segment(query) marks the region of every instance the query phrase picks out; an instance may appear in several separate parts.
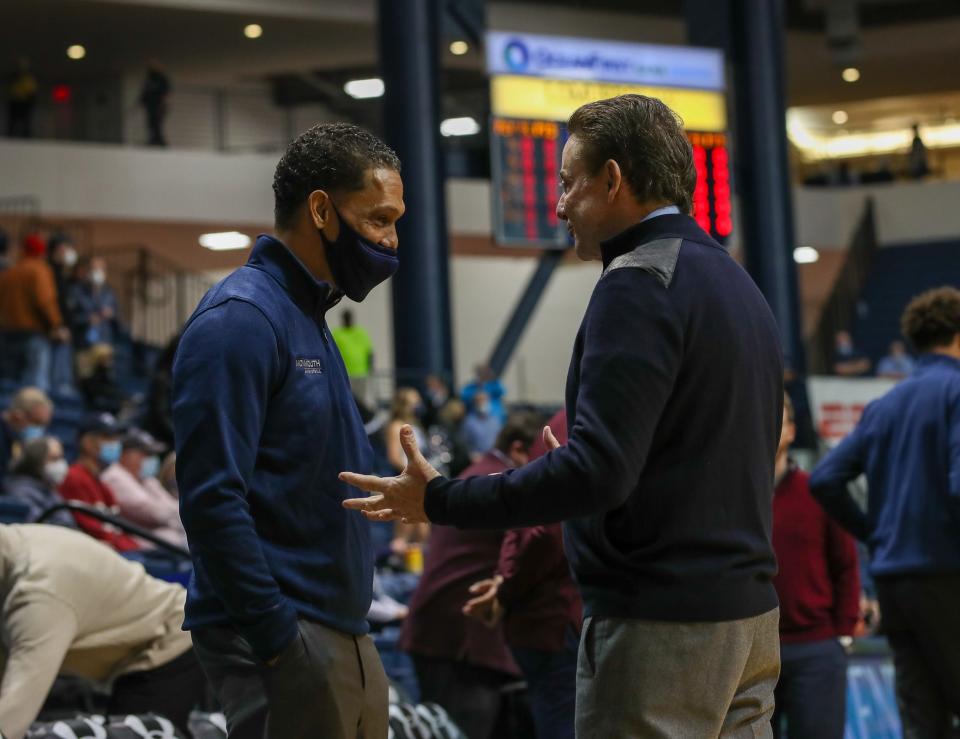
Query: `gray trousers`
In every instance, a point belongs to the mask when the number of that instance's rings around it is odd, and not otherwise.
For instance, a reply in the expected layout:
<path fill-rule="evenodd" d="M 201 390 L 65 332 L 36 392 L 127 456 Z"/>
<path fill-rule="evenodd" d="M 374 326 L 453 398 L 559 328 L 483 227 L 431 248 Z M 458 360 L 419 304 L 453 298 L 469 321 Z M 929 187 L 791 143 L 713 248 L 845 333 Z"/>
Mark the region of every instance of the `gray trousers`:
<path fill-rule="evenodd" d="M 229 739 L 385 739 L 388 735 L 388 682 L 372 639 L 368 636 L 356 637 L 311 621 L 300 620 L 299 634 L 280 656 L 276 664 L 268 667 L 254 656 L 248 644 L 235 630 L 227 628 L 203 628 L 192 631 L 195 652 L 227 720 Z"/>
<path fill-rule="evenodd" d="M 774 709 L 774 691 L 779 675 L 779 608 L 754 618 L 718 623 L 676 623 L 614 618 L 588 618 L 584 625 L 578 659 L 576 713 L 576 737 L 580 739 L 692 739 L 772 737 L 770 720 Z"/>

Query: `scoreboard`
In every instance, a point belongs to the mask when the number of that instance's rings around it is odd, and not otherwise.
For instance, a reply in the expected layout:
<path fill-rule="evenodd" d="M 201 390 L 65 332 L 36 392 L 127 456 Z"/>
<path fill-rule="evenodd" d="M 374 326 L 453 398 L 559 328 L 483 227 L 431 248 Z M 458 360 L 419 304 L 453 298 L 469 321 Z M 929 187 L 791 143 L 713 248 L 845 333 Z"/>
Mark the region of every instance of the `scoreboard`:
<path fill-rule="evenodd" d="M 727 145 L 723 61 L 719 51 L 686 47 L 648 45 L 494 32 L 487 35 L 487 68 L 491 78 L 491 152 L 496 241 L 501 245 L 565 248 L 570 244 L 567 229 L 557 220 L 555 209 L 559 194 L 559 173 L 562 150 L 568 135 L 565 122 L 576 108 L 585 103 L 622 94 L 637 93 L 660 98 L 684 119 L 697 167 L 697 184 L 694 196 L 694 216 L 702 227 L 722 242 L 732 231 L 730 165 Z"/>

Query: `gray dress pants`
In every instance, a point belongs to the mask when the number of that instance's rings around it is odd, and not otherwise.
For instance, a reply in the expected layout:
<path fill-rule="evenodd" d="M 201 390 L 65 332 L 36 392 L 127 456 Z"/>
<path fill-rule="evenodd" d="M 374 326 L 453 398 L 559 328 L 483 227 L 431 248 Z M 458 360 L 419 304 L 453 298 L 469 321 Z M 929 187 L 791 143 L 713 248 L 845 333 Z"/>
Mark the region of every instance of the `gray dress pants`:
<path fill-rule="evenodd" d="M 385 739 L 388 735 L 388 682 L 372 639 L 368 636 L 354 636 L 311 621 L 300 620 L 298 635 L 272 666 L 267 666 L 254 656 L 248 643 L 234 629 L 217 627 L 197 629 L 192 632 L 195 653 L 227 718 L 229 739 Z"/>
<path fill-rule="evenodd" d="M 774 691 L 779 675 L 779 608 L 754 618 L 718 623 L 679 623 L 598 617 L 585 620 L 578 659 L 576 713 L 576 739 L 712 739 L 718 737 L 734 739 L 772 738 L 770 721 L 774 708 Z"/>

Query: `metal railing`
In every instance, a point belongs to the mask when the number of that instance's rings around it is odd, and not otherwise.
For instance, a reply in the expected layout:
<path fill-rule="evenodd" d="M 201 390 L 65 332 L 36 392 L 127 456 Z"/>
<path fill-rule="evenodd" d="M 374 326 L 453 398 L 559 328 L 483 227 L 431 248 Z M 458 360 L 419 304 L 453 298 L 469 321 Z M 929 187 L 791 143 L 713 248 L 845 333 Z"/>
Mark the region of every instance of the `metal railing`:
<path fill-rule="evenodd" d="M 836 332 L 849 329 L 856 312 L 856 305 L 872 266 L 874 256 L 878 247 L 873 198 L 867 197 L 864 209 L 847 250 L 846 258 L 829 297 L 822 310 L 816 329 L 806 346 L 810 374 L 830 374 Z"/>
<path fill-rule="evenodd" d="M 94 254 L 106 260 L 110 274 L 120 277 L 114 284 L 123 317 L 133 338 L 149 344 L 162 345 L 179 332 L 199 301 L 214 283 L 203 275 L 189 270 L 158 255 L 142 244 L 135 243 L 97 247 Z"/>
<path fill-rule="evenodd" d="M 171 543 L 157 536 L 150 531 L 113 514 L 91 505 L 77 501 L 67 501 L 54 505 L 44 510 L 35 523 L 45 523 L 57 512 L 65 510 L 75 513 L 86 515 L 113 526 L 128 534 L 134 535 L 179 558 L 189 560 L 191 556 L 188 550 L 184 548 Z"/>

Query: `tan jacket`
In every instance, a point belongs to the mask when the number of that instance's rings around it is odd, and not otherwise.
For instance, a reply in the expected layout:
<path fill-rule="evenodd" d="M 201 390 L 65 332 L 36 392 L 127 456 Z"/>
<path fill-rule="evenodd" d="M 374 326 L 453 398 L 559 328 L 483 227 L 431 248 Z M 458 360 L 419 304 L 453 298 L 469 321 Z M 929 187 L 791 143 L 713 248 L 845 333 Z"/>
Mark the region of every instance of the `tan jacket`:
<path fill-rule="evenodd" d="M 59 307 L 55 280 L 52 269 L 43 258 L 25 256 L 20 259 L 16 265 L 0 273 L 0 328 L 13 331 L 45 333 L 62 325 L 63 321 Z"/>
<path fill-rule="evenodd" d="M 108 681 L 123 674 L 165 665 L 191 648 L 190 635 L 182 630 L 185 589 L 148 576 L 141 565 L 127 561 L 108 546 L 80 532 L 56 526 L 31 524 L 0 526 L 0 663 L 4 664 L 0 688 L 0 732 L 9 739 L 20 739 L 36 717 L 58 672 L 80 675 L 96 681 Z"/>

